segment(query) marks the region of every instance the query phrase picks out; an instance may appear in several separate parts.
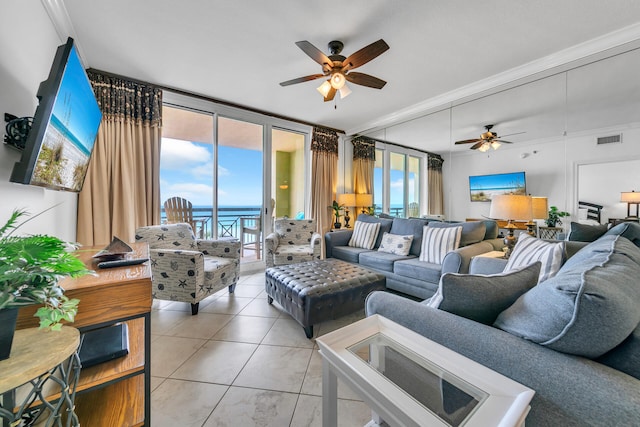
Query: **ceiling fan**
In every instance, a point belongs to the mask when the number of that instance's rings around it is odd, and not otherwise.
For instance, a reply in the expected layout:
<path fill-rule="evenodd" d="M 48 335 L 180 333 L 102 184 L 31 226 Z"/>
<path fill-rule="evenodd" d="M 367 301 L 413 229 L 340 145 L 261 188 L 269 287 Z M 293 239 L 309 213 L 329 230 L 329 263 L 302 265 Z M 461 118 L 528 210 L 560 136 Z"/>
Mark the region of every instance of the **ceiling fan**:
<path fill-rule="evenodd" d="M 498 136 L 497 133 L 490 131 L 495 126 L 491 124 L 489 125 L 485 125 L 486 132 L 482 133 L 479 138 L 456 141 L 455 144 L 466 144 L 473 143 L 473 145 L 469 148 L 473 150 L 478 150 L 482 152 L 486 152 L 491 148 L 498 149 L 502 143 L 512 144 L 513 142 L 502 139 L 503 137 L 521 134 L 526 132 L 520 132 L 502 136 L 502 137 Z"/>
<path fill-rule="evenodd" d="M 337 91 L 340 91 L 341 99 L 347 96 L 352 92 L 346 85 L 346 81 L 356 84 L 377 89 L 381 89 L 385 86 L 386 82 L 376 77 L 363 73 L 350 71 L 361 66 L 374 59 L 389 49 L 388 44 L 381 39 L 346 57 L 340 55 L 344 45 L 341 41 L 332 41 L 327 44 L 331 55 L 327 56 L 308 41 L 301 41 L 294 43 L 312 59 L 322 66 L 322 74 L 315 74 L 297 78 L 280 83 L 281 87 L 313 80 L 325 77 L 330 77 L 317 89 L 323 96 L 325 102 L 333 100 Z"/>

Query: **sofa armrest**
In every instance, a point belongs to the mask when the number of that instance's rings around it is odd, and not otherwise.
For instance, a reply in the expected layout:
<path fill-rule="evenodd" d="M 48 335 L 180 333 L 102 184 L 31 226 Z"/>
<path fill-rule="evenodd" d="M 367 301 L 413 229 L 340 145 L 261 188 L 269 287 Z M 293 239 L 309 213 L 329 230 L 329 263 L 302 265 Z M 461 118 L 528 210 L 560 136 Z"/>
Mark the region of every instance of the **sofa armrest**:
<path fill-rule="evenodd" d="M 265 259 L 266 268 L 270 268 L 274 266 L 274 254 L 276 250 L 280 243 L 280 237 L 278 233 L 272 232 L 265 237 L 264 259 Z"/>
<path fill-rule="evenodd" d="M 311 238 L 310 242 L 310 246 L 313 254 L 313 258 L 316 259 L 320 259 L 321 257 L 321 242 L 322 236 L 318 233 L 314 233 Z"/>
<path fill-rule="evenodd" d="M 163 284 L 165 288 L 172 286 L 184 286 L 188 289 L 197 289 L 197 286 L 202 285 L 204 272 L 204 256 L 202 252 L 189 250 L 161 249 L 149 249 L 153 281 Z M 188 270 L 195 270 L 196 274 L 188 274 Z"/>
<path fill-rule="evenodd" d="M 226 258 L 240 259 L 240 241 L 235 239 L 233 240 L 197 240 L 197 246 L 205 255 L 209 255 Z"/>
<path fill-rule="evenodd" d="M 332 258 L 332 248 L 339 246 L 347 246 L 352 236 L 353 230 L 339 230 L 325 233 L 325 258 Z"/>
<path fill-rule="evenodd" d="M 483 241 L 486 242 L 492 245 L 493 247 L 492 251 L 493 250 L 498 251 L 502 251 L 503 247 L 505 247 L 504 238 L 495 238 L 491 239 L 487 239 Z"/>
<path fill-rule="evenodd" d="M 459 273 L 464 274 L 468 273 L 471 259 L 477 255 L 492 251 L 493 247 L 492 245 L 483 241 L 459 248 L 446 254 L 443 261 L 441 274 L 450 273 Z"/>
<path fill-rule="evenodd" d="M 531 403 L 531 410 L 527 418 L 527 425 L 612 425 L 636 425 L 640 415 L 640 381 L 630 376 L 591 360 L 558 352 L 515 336 L 499 329 L 463 318 L 396 295 L 378 291 L 370 294 L 366 301 L 366 315 L 379 314 L 463 355 L 532 389 L 536 392 Z"/>
<path fill-rule="evenodd" d="M 481 257 L 477 256 L 472 259 L 469 268 L 469 274 L 482 274 L 486 275 L 497 274 L 502 273 L 508 261 L 503 258 L 499 258 Z"/>

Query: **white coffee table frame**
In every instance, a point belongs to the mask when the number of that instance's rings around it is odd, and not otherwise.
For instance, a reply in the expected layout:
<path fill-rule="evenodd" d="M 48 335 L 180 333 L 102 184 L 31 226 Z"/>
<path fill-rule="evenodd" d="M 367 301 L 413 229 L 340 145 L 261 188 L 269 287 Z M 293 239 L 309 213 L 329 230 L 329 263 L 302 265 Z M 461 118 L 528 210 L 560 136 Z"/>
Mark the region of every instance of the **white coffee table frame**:
<path fill-rule="evenodd" d="M 461 380 L 470 384 L 488 395 L 479 403 L 462 423 L 465 427 L 484 426 L 522 426 L 530 408 L 529 404 L 535 392 L 528 388 L 494 371 L 379 315 L 374 315 L 315 339 L 323 357 L 323 427 L 333 427 L 337 426 L 337 381 L 338 377 L 357 393 L 372 410 L 374 421 L 378 423 L 386 422 L 393 426 L 447 426 L 449 425 L 354 353 L 349 348 L 377 334 L 382 334 L 392 341 L 416 354 L 424 362 L 423 366 L 434 364 Z"/>

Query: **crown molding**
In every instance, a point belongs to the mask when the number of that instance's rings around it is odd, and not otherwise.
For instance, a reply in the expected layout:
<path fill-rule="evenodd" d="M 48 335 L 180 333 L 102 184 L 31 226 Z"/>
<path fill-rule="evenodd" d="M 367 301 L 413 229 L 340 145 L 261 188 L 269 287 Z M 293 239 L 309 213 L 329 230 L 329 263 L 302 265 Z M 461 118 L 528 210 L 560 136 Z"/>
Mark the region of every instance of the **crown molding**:
<path fill-rule="evenodd" d="M 476 95 L 498 89 L 515 82 L 524 83 L 538 79 L 540 75 L 552 71 L 561 72 L 605 58 L 607 51 L 619 49 L 611 54 L 617 54 L 639 47 L 640 35 L 640 23 L 636 23 L 533 61 L 439 95 L 350 129 L 345 130 L 347 135 L 352 135 L 376 130 L 423 116 L 427 114 L 453 106 L 455 102 Z"/>
<path fill-rule="evenodd" d="M 67 38 L 70 37 L 74 39 L 74 43 L 81 61 L 85 68 L 90 68 L 80 44 L 74 27 L 63 0 L 40 0 L 49 17 L 62 43 L 66 42 Z"/>

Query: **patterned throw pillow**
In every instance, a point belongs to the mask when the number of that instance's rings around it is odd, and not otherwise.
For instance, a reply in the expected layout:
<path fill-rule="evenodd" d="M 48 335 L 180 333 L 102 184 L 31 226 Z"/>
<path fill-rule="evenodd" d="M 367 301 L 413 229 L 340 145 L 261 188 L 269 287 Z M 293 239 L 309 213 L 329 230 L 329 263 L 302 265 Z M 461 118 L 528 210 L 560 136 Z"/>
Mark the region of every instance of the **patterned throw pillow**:
<path fill-rule="evenodd" d="M 384 232 L 382 240 L 378 251 L 385 252 L 397 255 L 406 256 L 408 255 L 410 250 L 414 235 L 397 235 Z"/>
<path fill-rule="evenodd" d="M 533 237 L 526 233 L 521 233 L 505 267 L 504 272 L 529 265 L 536 261 L 540 261 L 542 264 L 538 281 L 540 283 L 556 275 L 562 265 L 564 256 L 564 241 L 552 243 Z"/>
<path fill-rule="evenodd" d="M 460 244 L 462 230 L 462 226 L 456 227 L 438 228 L 426 226 L 423 229 L 423 240 L 419 260 L 436 264 L 442 264 L 444 258 L 447 253 L 458 248 Z"/>
<path fill-rule="evenodd" d="M 369 223 L 360 221 L 356 221 L 354 227 L 352 235 L 350 240 L 347 246 L 368 249 L 373 249 L 380 227 L 380 223 Z"/>

